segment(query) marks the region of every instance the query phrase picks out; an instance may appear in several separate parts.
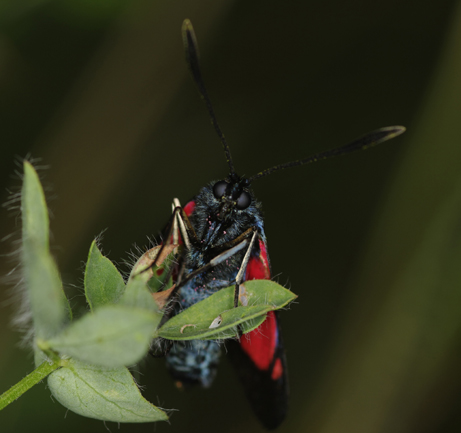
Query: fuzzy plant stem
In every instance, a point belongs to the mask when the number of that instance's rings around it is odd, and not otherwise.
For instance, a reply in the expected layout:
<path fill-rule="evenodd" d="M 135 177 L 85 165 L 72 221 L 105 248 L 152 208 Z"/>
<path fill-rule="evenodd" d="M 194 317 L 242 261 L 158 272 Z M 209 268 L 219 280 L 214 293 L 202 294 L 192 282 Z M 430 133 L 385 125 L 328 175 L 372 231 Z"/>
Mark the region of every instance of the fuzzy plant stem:
<path fill-rule="evenodd" d="M 38 383 L 55 370 L 59 368 L 63 365 L 61 361 L 57 360 L 52 362 L 44 362 L 38 367 L 19 382 L 11 387 L 11 388 L 0 396 L 0 410 L 7 406 L 18 398 L 33 386 Z"/>

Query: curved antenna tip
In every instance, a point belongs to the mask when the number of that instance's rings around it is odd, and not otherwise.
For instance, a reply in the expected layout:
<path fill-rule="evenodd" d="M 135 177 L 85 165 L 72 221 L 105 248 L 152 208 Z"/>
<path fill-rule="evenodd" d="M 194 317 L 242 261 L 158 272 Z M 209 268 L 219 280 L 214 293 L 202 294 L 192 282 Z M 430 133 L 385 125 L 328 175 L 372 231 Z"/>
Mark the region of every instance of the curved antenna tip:
<path fill-rule="evenodd" d="M 399 125 L 393 125 L 395 126 L 384 127 L 377 130 L 376 132 L 382 132 L 383 136 L 381 140 L 379 140 L 376 144 L 380 143 L 380 142 L 394 138 L 402 134 L 406 131 L 406 127 Z"/>
<path fill-rule="evenodd" d="M 190 20 L 186 18 L 183 22 L 181 30 L 183 39 L 183 44 L 185 48 L 186 56 L 188 62 L 192 61 L 191 55 L 192 50 L 197 58 L 199 57 L 198 46 L 194 29 Z"/>
<path fill-rule="evenodd" d="M 376 130 L 368 134 L 362 138 L 365 142 L 362 149 L 366 149 L 366 148 L 375 146 L 379 144 L 394 138 L 402 134 L 407 130 L 404 126 L 396 125 L 393 126 L 383 127 Z"/>
<path fill-rule="evenodd" d="M 182 26 L 182 31 L 183 33 L 187 31 L 194 32 L 192 24 L 190 20 L 186 18 L 187 19 L 184 19 Z"/>

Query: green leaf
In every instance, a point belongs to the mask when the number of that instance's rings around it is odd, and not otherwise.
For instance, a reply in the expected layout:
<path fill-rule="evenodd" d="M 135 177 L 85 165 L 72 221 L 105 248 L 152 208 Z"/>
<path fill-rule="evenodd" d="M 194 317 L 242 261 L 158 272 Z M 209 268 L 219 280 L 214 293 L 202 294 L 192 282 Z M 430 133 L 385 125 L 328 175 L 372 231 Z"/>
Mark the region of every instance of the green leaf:
<path fill-rule="evenodd" d="M 111 369 L 93 366 L 74 360 L 70 360 L 68 365 L 52 373 L 48 379 L 48 385 L 54 397 L 65 407 L 78 414 L 88 417 L 106 421 L 138 423 L 145 422 L 165 421 L 169 418 L 162 410 L 154 406 L 143 398 L 129 371 L 124 367 Z"/>
<path fill-rule="evenodd" d="M 92 242 L 89 253 L 88 260 L 86 266 L 84 282 L 85 288 L 85 294 L 89 305 L 92 310 L 103 305 L 116 303 L 125 290 L 125 286 L 123 278 L 114 265 L 110 260 L 102 255 L 96 244 L 96 240 Z"/>
<path fill-rule="evenodd" d="M 238 333 L 237 325 L 241 325 L 244 333 L 251 331 L 261 324 L 264 320 L 266 313 L 283 307 L 296 298 L 295 294 L 270 280 L 253 280 L 245 282 L 242 286 L 246 291 L 245 296 L 249 306 L 241 306 L 234 309 L 234 286 L 222 289 L 206 299 L 188 308 L 168 321 L 157 331 L 156 336 L 174 340 L 209 339 L 219 339 L 235 337 Z M 220 321 L 219 327 L 215 325 Z"/>
<path fill-rule="evenodd" d="M 57 267 L 49 251 L 49 222 L 45 198 L 38 176 L 31 164 L 27 160 L 24 164 L 24 176 L 21 201 L 23 226 L 22 231 L 22 266 L 24 281 L 28 292 L 34 325 L 35 335 L 39 338 L 47 339 L 53 336 L 61 330 L 71 315 L 71 311 L 69 305 L 62 289 L 62 284 Z"/>
<path fill-rule="evenodd" d="M 151 293 L 148 289 L 145 274 L 139 274 L 134 277 L 129 279 L 124 293 L 119 302 L 122 305 L 130 307 L 145 309 L 150 311 L 156 313 L 158 312 L 158 308 Z"/>
<path fill-rule="evenodd" d="M 24 161 L 24 175 L 22 191 L 22 199 L 21 203 L 22 207 L 22 219 L 23 243 L 28 246 L 30 242 L 37 248 L 43 251 L 47 251 L 49 246 L 49 220 L 44 193 L 38 176 L 32 165 L 28 161 Z"/>
<path fill-rule="evenodd" d="M 216 333 L 210 333 L 209 335 L 201 337 L 200 338 L 208 340 L 232 338 L 236 337 L 238 334 L 238 330 L 237 325 L 240 325 L 243 334 L 250 332 L 262 324 L 266 318 L 266 313 L 274 309 L 274 308 L 270 306 L 257 305 L 259 306 L 241 307 L 233 308 L 220 314 L 219 317 L 219 327 L 208 329 L 208 331 L 216 331 Z M 186 334 L 189 338 L 189 333 L 186 327 L 181 334 Z"/>
<path fill-rule="evenodd" d="M 73 323 L 57 336 L 47 341 L 48 346 L 61 353 L 83 361 L 107 367 L 117 367 L 135 364 L 147 353 L 154 331 L 160 320 L 160 316 L 145 309 L 133 308 L 120 305 L 111 305 L 98 308 L 94 313 L 89 313 Z"/>

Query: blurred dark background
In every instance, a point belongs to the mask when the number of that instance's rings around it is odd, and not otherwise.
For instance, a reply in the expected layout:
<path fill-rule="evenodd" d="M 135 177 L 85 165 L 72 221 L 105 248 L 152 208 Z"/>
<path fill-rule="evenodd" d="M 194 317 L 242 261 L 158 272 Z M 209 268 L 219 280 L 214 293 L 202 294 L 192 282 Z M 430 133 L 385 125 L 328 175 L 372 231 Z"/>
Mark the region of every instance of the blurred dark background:
<path fill-rule="evenodd" d="M 329 1 L 197 1 L 3 0 L 0 5 L 0 192 L 2 203 L 21 186 L 17 161 L 28 155 L 38 159 L 51 213 L 52 247 L 71 302 L 77 312 L 83 308 L 82 269 L 92 239 L 104 230 L 102 247 L 110 259 L 122 264 L 135 244 L 143 247 L 167 222 L 174 196 L 186 203 L 205 183 L 228 174 L 223 152 L 185 65 L 180 30 L 183 18 L 191 18 L 200 44 L 203 74 L 239 173 L 251 175 L 264 168 L 334 147 L 379 127 L 402 123 L 409 132 L 375 149 L 275 174 L 254 183 L 255 192 L 264 205 L 269 250 L 276 279 L 299 295 L 298 302 L 281 315 L 291 380 L 290 412 L 280 432 L 345 433 L 444 433 L 461 431 L 461 75 L 461 9 L 458 1 L 446 0 Z M 169 425 L 106 425 L 111 431 L 202 432 L 261 431 L 225 358 L 212 389 L 177 392 L 161 361 L 148 359 L 139 366 L 145 398 L 165 408 L 176 408 Z M 0 413 L 1 433 L 27 431 L 105 432 L 104 423 L 76 415 L 52 400 L 46 385 L 41 383 Z M 20 333 L 10 325 L 16 311 L 7 277 L 0 290 L 0 393 L 34 369 L 30 350 L 19 347 Z M 7 254 L 14 250 L 21 226 L 16 212 L 3 208 L 0 213 L 2 272 L 6 276 L 15 263 Z"/>

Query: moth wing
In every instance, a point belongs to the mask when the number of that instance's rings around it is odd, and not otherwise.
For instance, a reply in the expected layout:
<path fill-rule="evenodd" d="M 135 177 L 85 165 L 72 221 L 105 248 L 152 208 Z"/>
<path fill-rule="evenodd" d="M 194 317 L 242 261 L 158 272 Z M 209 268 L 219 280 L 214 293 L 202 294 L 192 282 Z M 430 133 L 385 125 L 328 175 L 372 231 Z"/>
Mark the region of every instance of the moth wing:
<path fill-rule="evenodd" d="M 256 329 L 246 334 L 238 341 L 232 340 L 227 343 L 228 355 L 243 385 L 245 393 L 253 410 L 264 426 L 269 429 L 275 429 L 284 419 L 287 411 L 288 391 L 288 381 L 286 360 L 281 333 L 279 316 L 277 312 L 273 311 L 268 313 L 265 321 Z M 259 239 L 259 249 L 251 257 L 247 266 L 245 280 L 260 279 L 270 279 L 270 265 L 265 242 Z"/>

